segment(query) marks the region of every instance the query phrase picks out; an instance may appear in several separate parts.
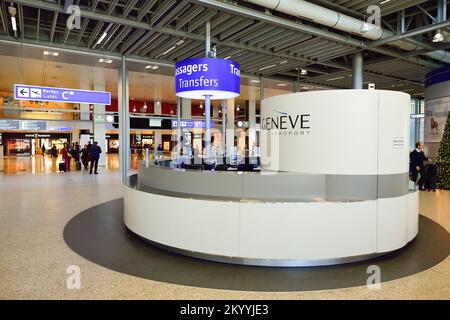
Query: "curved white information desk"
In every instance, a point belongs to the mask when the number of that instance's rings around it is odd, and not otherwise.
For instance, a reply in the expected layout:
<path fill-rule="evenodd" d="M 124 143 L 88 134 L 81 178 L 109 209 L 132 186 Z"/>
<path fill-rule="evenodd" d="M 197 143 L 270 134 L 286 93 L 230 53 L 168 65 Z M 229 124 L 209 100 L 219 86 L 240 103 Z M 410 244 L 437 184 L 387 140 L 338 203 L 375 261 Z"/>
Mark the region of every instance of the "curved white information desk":
<path fill-rule="evenodd" d="M 201 258 L 233 263 L 274 266 L 305 266 L 343 263 L 366 259 L 402 248 L 418 234 L 418 193 L 408 189 L 409 96 L 402 93 L 372 90 L 332 90 L 284 95 L 264 100 L 262 106 L 263 139 L 262 152 L 262 166 L 268 170 L 260 173 L 212 172 L 140 166 L 137 181 L 124 187 L 124 222 L 129 229 L 152 243 L 173 251 Z"/>

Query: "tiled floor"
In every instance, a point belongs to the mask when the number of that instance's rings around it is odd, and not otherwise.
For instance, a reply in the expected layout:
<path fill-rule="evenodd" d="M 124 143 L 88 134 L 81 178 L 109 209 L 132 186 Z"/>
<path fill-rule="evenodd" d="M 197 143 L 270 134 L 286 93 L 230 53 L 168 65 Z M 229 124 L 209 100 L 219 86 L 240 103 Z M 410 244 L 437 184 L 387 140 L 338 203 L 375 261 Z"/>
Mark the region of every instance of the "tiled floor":
<path fill-rule="evenodd" d="M 1 167 L 6 173 L 23 172 L 22 174 L 0 174 L 0 298 L 27 299 L 129 299 L 137 298 L 160 299 L 305 299 L 313 298 L 334 299 L 450 299 L 450 258 L 430 269 L 412 276 L 382 284 L 380 290 L 362 287 L 323 291 L 286 293 L 260 293 L 204 289 L 163 283 L 142 279 L 112 271 L 95 264 L 79 256 L 68 248 L 63 239 L 63 229 L 67 222 L 74 216 L 85 209 L 100 203 L 122 197 L 122 188 L 119 171 L 100 168 L 100 174 L 96 176 L 83 172 L 53 173 L 49 170 L 35 170 L 29 161 L 24 161 L 14 169 L 14 162 L 3 163 Z M 420 200 L 421 212 L 450 230 L 450 191 L 445 191 L 421 193 Z M 69 265 L 78 265 L 81 270 L 81 290 L 68 290 L 66 284 L 67 277 L 66 270 Z"/>

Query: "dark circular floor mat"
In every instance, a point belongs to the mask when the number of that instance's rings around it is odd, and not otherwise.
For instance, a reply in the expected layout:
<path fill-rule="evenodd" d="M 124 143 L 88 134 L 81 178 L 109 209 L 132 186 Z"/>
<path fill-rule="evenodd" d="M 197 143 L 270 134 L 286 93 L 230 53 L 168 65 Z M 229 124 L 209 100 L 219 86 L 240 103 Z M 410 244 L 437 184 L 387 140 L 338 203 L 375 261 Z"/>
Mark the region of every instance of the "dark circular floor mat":
<path fill-rule="evenodd" d="M 288 267 L 290 268 L 244 266 L 212 262 L 188 257 L 166 251 L 151 245 L 125 227 L 123 220 L 123 199 L 116 199 L 88 209 L 73 218 L 64 228 L 64 238 L 69 247 L 83 257 L 95 263 L 116 271 L 143 278 L 175 284 L 207 288 L 248 291 L 282 292 L 320 290 L 361 286 L 365 286 L 370 275 L 366 272 L 369 265 L 379 265 L 381 272 L 381 282 L 393 280 L 423 271 L 437 264 L 446 258 L 450 252 L 450 235 L 442 226 L 424 216 L 420 216 L 419 227 L 419 235 L 403 249 L 371 260 L 334 266 L 316 267 Z"/>

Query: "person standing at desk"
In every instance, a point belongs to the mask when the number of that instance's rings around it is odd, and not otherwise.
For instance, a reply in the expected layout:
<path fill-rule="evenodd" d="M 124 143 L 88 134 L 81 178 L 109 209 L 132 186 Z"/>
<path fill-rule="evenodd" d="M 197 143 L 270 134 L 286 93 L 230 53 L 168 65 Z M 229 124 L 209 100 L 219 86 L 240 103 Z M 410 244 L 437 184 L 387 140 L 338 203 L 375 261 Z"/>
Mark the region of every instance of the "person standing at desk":
<path fill-rule="evenodd" d="M 428 159 L 425 155 L 423 151 L 424 146 L 421 142 L 417 142 L 416 144 L 416 148 L 410 154 L 410 170 L 412 173 L 412 179 L 415 183 L 417 180 L 418 174 L 420 174 L 420 178 L 418 182 L 419 188 L 420 190 L 424 190 L 423 186 L 425 182 L 426 176 L 424 164 L 424 161 L 427 161 Z"/>

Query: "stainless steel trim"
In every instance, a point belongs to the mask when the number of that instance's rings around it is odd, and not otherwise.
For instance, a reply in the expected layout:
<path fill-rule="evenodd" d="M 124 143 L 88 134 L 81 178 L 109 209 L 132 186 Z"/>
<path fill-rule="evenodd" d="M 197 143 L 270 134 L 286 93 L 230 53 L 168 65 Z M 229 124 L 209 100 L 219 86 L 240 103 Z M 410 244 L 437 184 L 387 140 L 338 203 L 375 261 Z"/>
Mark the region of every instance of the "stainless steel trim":
<path fill-rule="evenodd" d="M 316 260 L 306 259 L 260 259 L 240 257 L 233 257 L 210 254 L 177 248 L 166 245 L 147 239 L 135 233 L 127 227 L 132 232 L 140 238 L 154 246 L 170 252 L 199 259 L 223 263 L 265 267 L 307 267 L 326 266 L 350 263 L 373 259 L 390 253 L 394 251 L 379 253 L 374 253 L 363 255 L 354 256 L 330 259 L 320 259 Z M 402 248 L 395 250 L 395 251 L 403 249 Z"/>
<path fill-rule="evenodd" d="M 138 190 L 177 197 L 232 201 L 292 202 L 321 202 L 325 201 L 334 202 L 363 201 L 399 197 L 409 193 L 408 173 L 404 173 L 384 175 L 346 175 L 308 174 L 281 172 L 262 172 L 258 173 L 246 172 L 238 174 L 234 172 L 207 172 L 188 170 L 163 168 L 156 166 L 139 166 L 139 182 L 135 185 Z"/>

